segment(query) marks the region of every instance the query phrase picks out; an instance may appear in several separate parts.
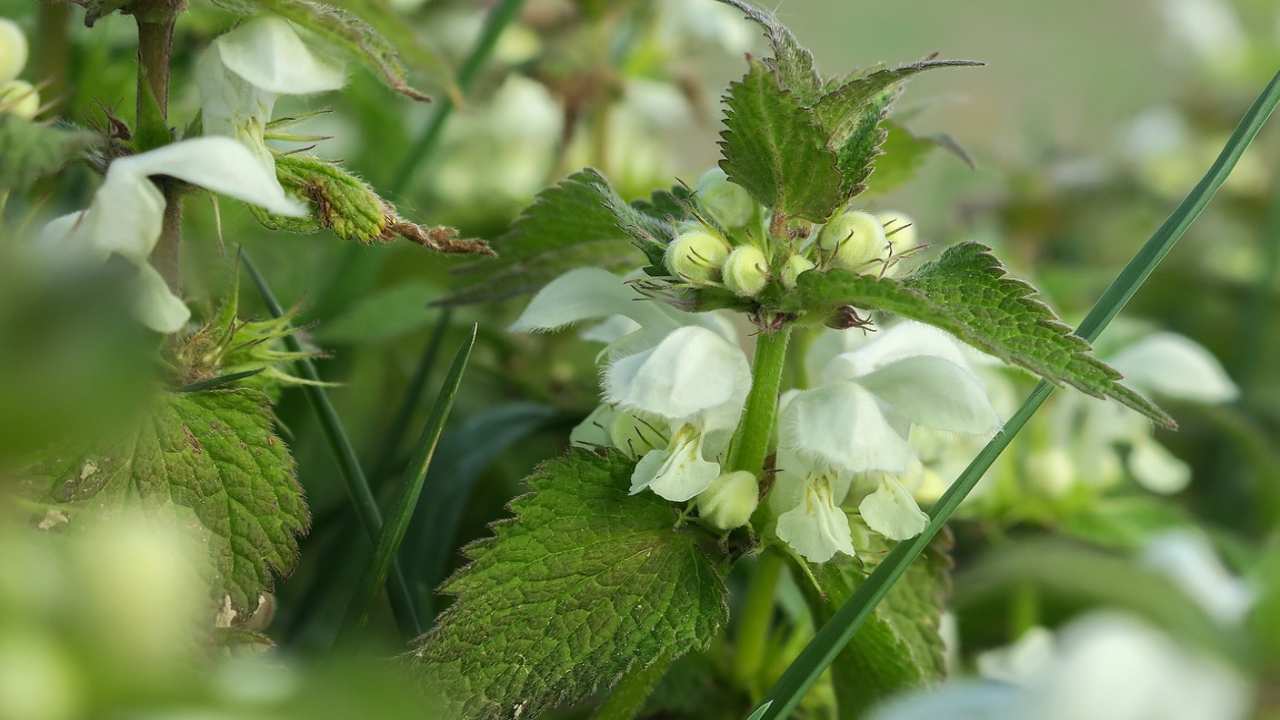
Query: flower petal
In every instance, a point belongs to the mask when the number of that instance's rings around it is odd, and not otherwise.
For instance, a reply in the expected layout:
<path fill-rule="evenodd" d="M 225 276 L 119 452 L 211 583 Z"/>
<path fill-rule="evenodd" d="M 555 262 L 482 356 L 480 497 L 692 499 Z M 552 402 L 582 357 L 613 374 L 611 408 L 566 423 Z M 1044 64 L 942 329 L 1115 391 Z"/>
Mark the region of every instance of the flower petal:
<path fill-rule="evenodd" d="M 1161 494 L 1175 494 L 1185 489 L 1190 483 L 1192 474 L 1189 466 L 1171 453 L 1153 438 L 1144 435 L 1140 441 L 1134 441 L 1128 459 L 1128 468 L 1137 482 L 1150 491 Z"/>
<path fill-rule="evenodd" d="M 1227 624 L 1241 623 L 1254 603 L 1256 595 L 1248 584 L 1230 573 L 1222 564 L 1212 546 L 1203 535 L 1188 531 L 1173 531 L 1158 536 L 1149 543 L 1142 553 L 1142 562 L 1168 576 L 1189 596 L 1196 601 L 1218 621 Z"/>
<path fill-rule="evenodd" d="M 1001 683 L 970 681 L 951 681 L 934 688 L 914 691 L 894 698 L 875 708 L 869 716 L 870 720 L 937 720 L 942 717 L 951 720 L 1013 720 L 1018 717 L 1016 707 L 1019 696 L 1018 689 Z"/>
<path fill-rule="evenodd" d="M 299 95 L 336 90 L 346 84 L 346 74 L 341 66 L 319 56 L 309 49 L 292 25 L 281 17 L 265 16 L 253 20 L 218 38 L 214 43 L 225 66 L 254 86 L 273 93 Z"/>
<path fill-rule="evenodd" d="M 876 395 L 896 412 L 916 424 L 935 429 L 986 435 L 999 427 L 1000 420 L 986 393 L 982 382 L 967 369 L 948 360 L 931 356 L 916 356 L 888 363 L 860 378 L 857 383 Z"/>
<path fill-rule="evenodd" d="M 903 485 L 894 478 L 885 475 L 881 478 L 878 489 L 863 499 L 859 506 L 859 510 L 864 520 L 870 528 L 888 539 L 902 541 L 914 537 L 924 530 L 928 523 L 929 518 L 918 506 L 913 498 Z"/>
<path fill-rule="evenodd" d="M 653 349 L 615 361 L 605 370 L 604 393 L 607 401 L 624 408 L 648 413 L 674 421 L 708 420 L 703 429 L 711 429 L 735 423 L 750 386 L 750 368 L 741 349 L 727 342 L 713 331 L 697 326 L 681 328 L 671 333 Z"/>
<path fill-rule="evenodd" d="M 626 336 L 640 330 L 641 326 L 633 320 L 620 314 L 610 316 L 604 320 L 580 332 L 579 337 L 585 341 L 602 343 L 608 345 L 616 342 Z"/>
<path fill-rule="evenodd" d="M 779 446 L 795 449 L 807 458 L 820 461 L 847 472 L 861 472 L 875 470 L 898 472 L 905 470 L 914 455 L 906 440 L 893 429 L 874 396 L 867 390 L 853 383 L 845 382 L 801 392 L 789 401 L 780 420 Z"/>
<path fill-rule="evenodd" d="M 602 404 L 595 409 L 580 423 L 571 431 L 569 439 L 571 445 L 589 448 L 611 447 L 611 442 L 609 430 L 615 412 L 611 406 Z"/>
<path fill-rule="evenodd" d="M 985 678 L 1015 685 L 1019 685 L 1049 668 L 1054 658 L 1055 640 L 1053 633 L 1043 627 L 1036 626 L 1029 629 L 1013 643 L 1007 646 L 979 653 L 976 658 L 978 672 Z"/>
<path fill-rule="evenodd" d="M 149 328 L 163 334 L 171 334 L 180 331 L 189 321 L 191 314 L 185 303 L 171 292 L 164 278 L 151 265 L 143 263 L 140 267 L 138 293 L 136 297 L 135 313 L 140 321 Z"/>
<path fill-rule="evenodd" d="M 1173 398 L 1209 403 L 1223 403 L 1235 400 L 1240 392 L 1218 360 L 1202 346 L 1186 337 L 1174 333 L 1159 332 L 1142 339 L 1118 353 L 1110 360 L 1110 364 L 1125 375 L 1132 384 L 1141 389 Z"/>
<path fill-rule="evenodd" d="M 225 137 L 203 137 L 170 144 L 145 153 L 115 161 L 108 172 L 108 183 L 112 171 L 116 171 L 133 182 L 155 175 L 167 175 L 220 194 L 262 207 L 275 214 L 293 217 L 306 217 L 306 207 L 287 196 L 275 176 L 264 169 L 252 152 L 240 143 Z"/>
<path fill-rule="evenodd" d="M 961 344 L 944 331 L 918 322 L 902 321 L 852 351 L 837 355 L 826 366 L 823 371 L 824 382 L 834 382 L 859 378 L 887 365 L 908 358 L 920 356 L 937 357 L 964 368 L 969 368 Z"/>
<path fill-rule="evenodd" d="M 680 323 L 662 311 L 618 276 L 598 268 L 579 268 L 565 273 L 548 284 L 537 293 L 521 315 L 508 329 L 513 332 L 540 332 L 553 331 L 584 320 L 597 319 L 618 315 L 629 318 L 643 327 L 661 331 L 665 333 L 680 327 Z"/>
<path fill-rule="evenodd" d="M 660 497 L 675 502 L 687 501 L 701 493 L 720 476 L 720 467 L 718 463 L 703 460 L 701 436 L 695 432 L 686 432 L 678 435 L 669 451 L 651 451 L 645 455 L 633 474 L 632 494 L 636 493 L 636 475 L 646 476 L 653 472 L 646 486 Z M 655 452 L 662 453 L 661 462 L 656 468 L 652 467 Z M 642 474 L 640 464 L 647 465 Z"/>
<path fill-rule="evenodd" d="M 821 479 L 808 487 L 803 501 L 777 518 L 776 532 L 779 538 L 810 562 L 820 563 L 828 561 L 838 552 L 853 556 L 855 553 L 848 518 L 844 511 L 833 502 L 830 490 Z"/>

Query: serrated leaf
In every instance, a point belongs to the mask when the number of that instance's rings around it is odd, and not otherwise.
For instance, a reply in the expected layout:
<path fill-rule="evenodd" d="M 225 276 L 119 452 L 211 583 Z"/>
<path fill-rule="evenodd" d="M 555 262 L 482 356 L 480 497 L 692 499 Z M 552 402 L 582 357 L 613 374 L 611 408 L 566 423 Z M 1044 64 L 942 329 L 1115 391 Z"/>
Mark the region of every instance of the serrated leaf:
<path fill-rule="evenodd" d="M 453 295 L 448 302 L 461 303 L 504 298 L 536 290 L 543 284 L 568 269 L 588 265 L 614 270 L 629 269 L 636 264 L 637 256 L 628 245 L 663 247 L 674 237 L 674 226 L 666 220 L 627 204 L 597 170 L 586 168 L 571 175 L 556 185 L 542 191 L 516 221 L 508 232 L 493 243 L 500 259 L 468 268 L 485 278 Z"/>
<path fill-rule="evenodd" d="M 726 97 L 725 129 L 720 142 L 723 158 L 720 164 L 731 180 L 745 188 L 761 203 L 789 216 L 823 223 L 845 199 L 841 194 L 843 183 L 836 156 L 826 145 L 826 136 L 811 111 L 804 108 L 798 98 L 780 86 L 776 76 L 758 61 L 751 60 L 749 74 L 732 84 Z"/>
<path fill-rule="evenodd" d="M 869 100 L 856 117 L 857 123 L 843 143 L 835 146 L 837 150 L 837 166 L 840 172 L 842 196 L 847 200 L 857 196 L 866 190 L 868 180 L 874 171 L 877 159 L 885 153 L 882 148 L 888 136 L 888 131 L 883 122 L 900 92 L 899 88 L 891 88 L 881 92 Z"/>
<path fill-rule="evenodd" d="M 790 30 L 778 20 L 774 14 L 766 12 L 744 0 L 718 0 L 743 12 L 746 17 L 762 27 L 774 53 L 774 57 L 764 61 L 776 74 L 781 85 L 806 105 L 816 100 L 824 85 L 816 69 L 812 53 L 801 45 Z"/>
<path fill-rule="evenodd" d="M 704 550 L 705 536 L 692 529 L 676 529 L 676 509 L 652 494 L 627 495 L 633 464 L 618 454 L 604 456 L 577 450 L 541 466 L 528 480 L 532 493 L 511 503 L 515 518 L 495 525 L 493 538 L 467 548 L 471 563 L 442 588 L 458 598 L 411 656 L 425 681 L 452 705 L 451 718 L 534 718 L 551 709 L 583 699 L 654 662 L 706 647 L 727 620 L 726 590 L 718 565 Z"/>
<path fill-rule="evenodd" d="M 944 329 L 970 345 L 1057 384 L 1068 384 L 1092 396 L 1112 398 L 1170 428 L 1177 424 L 1155 404 L 1119 382 L 1121 375 L 1093 355 L 1089 344 L 1061 322 L 1030 285 L 1008 276 L 1004 267 L 985 245 L 965 242 L 951 248 L 907 278 L 900 280 L 837 270 L 801 274 L 796 292 L 782 294 L 776 288 L 770 293 L 776 308 L 787 312 L 828 311 L 847 305 L 869 310 L 883 310 Z"/>
<path fill-rule="evenodd" d="M 980 62 L 960 60 L 939 60 L 928 58 L 917 62 L 890 68 L 878 67 L 857 73 L 843 82 L 834 90 L 822 97 L 813 107 L 819 122 L 830 134 L 831 147 L 842 147 L 854 131 L 864 120 L 867 108 L 888 91 L 895 91 L 901 88 L 904 81 L 922 72 L 937 68 L 982 66 Z"/>
<path fill-rule="evenodd" d="M 875 181 L 869 186 L 868 191 L 877 194 L 888 192 L 911 180 L 931 153 L 936 149 L 941 148 L 949 150 L 972 168 L 972 161 L 948 135 L 919 136 L 891 119 L 882 125 L 887 132 L 887 136 L 881 147 L 882 154 L 875 162 Z"/>
<path fill-rule="evenodd" d="M 216 0 L 219 5 L 231 11 L 244 15 L 267 12 L 281 16 L 315 33 L 343 52 L 365 65 L 391 89 L 414 100 L 427 101 L 430 97 L 409 84 L 406 69 L 395 46 L 368 22 L 356 14 L 345 4 L 341 7 L 318 0 Z M 364 6 L 368 4 L 366 0 L 358 4 Z"/>
<path fill-rule="evenodd" d="M 88 131 L 36 123 L 11 114 L 0 113 L 0 191 L 25 190 L 42 177 L 52 175 L 79 158 L 99 140 L 98 136 Z"/>
<path fill-rule="evenodd" d="M 294 567 L 298 554 L 298 536 L 308 531 L 310 516 L 295 474 L 295 463 L 283 441 L 274 433 L 271 407 L 266 395 L 252 388 L 180 394 L 166 393 L 143 424 L 101 452 L 80 453 L 45 463 L 50 478 L 49 499 L 91 510 L 106 509 L 137 501 L 147 512 L 191 512 L 208 534 L 208 546 L 214 571 L 213 588 L 221 596 L 229 597 L 232 608 L 247 615 L 257 607 L 259 595 L 272 590 L 275 575 L 287 575 Z"/>
<path fill-rule="evenodd" d="M 877 608 L 859 633 L 832 664 L 832 680 L 837 699 L 839 719 L 848 720 L 864 717 L 871 706 L 889 696 L 942 679 L 946 673 L 944 642 L 940 634 L 941 617 L 951 585 L 950 536 L 945 536 L 933 544 L 922 562 L 914 563 Z M 809 599 L 819 623 L 825 623 L 864 581 L 888 547 L 879 537 L 866 532 L 863 536 L 879 546 L 873 548 L 859 547 L 860 561 L 849 558 L 814 566 L 814 574 L 826 595 L 820 598 L 811 593 Z"/>

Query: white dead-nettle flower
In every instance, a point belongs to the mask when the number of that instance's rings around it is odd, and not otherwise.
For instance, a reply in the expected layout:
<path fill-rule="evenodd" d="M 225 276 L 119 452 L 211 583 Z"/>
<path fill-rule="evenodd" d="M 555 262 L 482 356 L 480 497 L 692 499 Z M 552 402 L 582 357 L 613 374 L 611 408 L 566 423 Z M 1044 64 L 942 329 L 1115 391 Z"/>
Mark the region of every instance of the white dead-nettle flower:
<path fill-rule="evenodd" d="M 1055 446 L 1072 449 L 1069 455 L 1076 465 L 1074 475 L 1079 481 L 1104 486 L 1117 482 L 1124 468 L 1145 489 L 1162 494 L 1170 494 L 1182 491 L 1191 481 L 1191 469 L 1155 440 L 1150 422 L 1141 416 L 1119 405 L 1074 393 L 1062 397 L 1051 411 L 1052 441 Z M 1157 332 L 1126 346 L 1106 359 L 1137 389 L 1158 396 L 1205 404 L 1231 403 L 1240 392 L 1216 358 L 1203 347 L 1183 336 L 1168 332 Z M 1118 446 L 1128 446 L 1127 457 L 1118 452 Z"/>
<path fill-rule="evenodd" d="M 276 101 L 280 95 L 305 95 L 337 90 L 345 84 L 346 76 L 343 67 L 311 49 L 291 23 L 281 18 L 266 16 L 255 19 L 216 39 L 201 56 L 197 65 L 197 79 L 201 93 L 203 130 L 208 135 L 223 135 L 237 139 L 252 151 L 263 165 L 274 173 L 274 156 L 266 143 L 267 125 L 271 121 Z"/>
<path fill-rule="evenodd" d="M 1056 638 L 1049 640 L 1041 630 L 1028 633 L 1014 647 L 986 663 L 998 676 L 986 681 L 970 680 L 950 681 L 934 689 L 908 694 L 884 704 L 871 714 L 872 720 L 921 720 L 940 717 L 992 720 L 1020 720 L 1027 717 L 1042 720 L 1146 720 L 1153 717 L 1163 720 L 1238 720 L 1247 716 L 1251 692 L 1245 679 L 1221 661 L 1199 653 L 1132 616 L 1106 611 L 1089 614 L 1067 626 Z"/>
<path fill-rule="evenodd" d="M 45 259 L 59 265 L 104 262 L 115 254 L 139 268 L 136 314 L 146 326 L 163 334 L 180 331 L 191 315 L 183 301 L 172 293 L 162 276 L 150 265 L 148 260 L 162 233 L 166 199 L 149 177 L 165 176 L 266 208 L 276 214 L 296 217 L 305 215 L 305 208 L 286 196 L 273 174 L 269 174 L 243 145 L 225 138 L 201 138 L 168 145 L 142 154 L 118 159 L 110 164 L 104 180 L 87 210 L 60 217 L 47 225 L 39 236 L 38 246 Z"/>
<path fill-rule="evenodd" d="M 837 552 L 853 554 L 847 520 L 841 507 L 857 475 L 875 486 L 860 502 L 858 507 L 869 528 L 893 540 L 909 539 L 923 530 L 928 520 L 901 479 L 917 462 L 908 440 L 913 426 L 980 435 L 990 434 L 1000 423 L 981 382 L 968 367 L 960 345 L 946 333 L 916 322 L 903 322 L 849 351 L 832 353 L 826 344 L 817 351 L 824 356 L 819 382 L 813 389 L 788 394 L 781 409 L 779 427 L 779 480 L 769 502 L 779 515 L 778 536 L 811 561 L 823 562 Z"/>
<path fill-rule="evenodd" d="M 1144 548 L 1141 558 L 1146 565 L 1170 578 L 1185 594 L 1200 605 L 1213 618 L 1224 625 L 1240 624 L 1256 601 L 1256 593 L 1249 583 L 1229 571 L 1222 563 L 1212 545 L 1203 535 L 1187 530 L 1176 530 L 1157 536 Z"/>

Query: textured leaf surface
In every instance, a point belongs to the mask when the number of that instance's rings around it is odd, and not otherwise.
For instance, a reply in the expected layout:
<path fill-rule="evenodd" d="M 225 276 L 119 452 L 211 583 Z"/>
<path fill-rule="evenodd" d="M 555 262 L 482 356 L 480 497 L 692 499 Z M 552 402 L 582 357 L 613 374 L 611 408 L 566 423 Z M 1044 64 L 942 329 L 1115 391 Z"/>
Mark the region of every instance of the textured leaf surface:
<path fill-rule="evenodd" d="M 90 132 L 35 123 L 11 114 L 0 113 L 0 191 L 11 190 L 24 190 L 38 179 L 56 173 L 68 164 L 77 159 L 98 140 L 97 136 Z"/>
<path fill-rule="evenodd" d="M 863 718 L 870 707 L 886 697 L 939 680 L 945 676 L 945 647 L 939 632 L 941 616 L 950 587 L 949 538 L 945 536 L 933 544 L 926 555 L 910 567 L 863 627 L 832 665 L 832 678 L 841 720 Z M 889 547 L 876 534 L 864 533 L 876 547 L 858 547 L 862 562 L 851 558 L 815 566 L 815 574 L 826 595 L 825 599 L 811 596 L 810 601 L 819 622 L 826 622 L 865 579 Z"/>
<path fill-rule="evenodd" d="M 812 112 L 802 107 L 798 98 L 780 86 L 775 75 L 759 62 L 753 60 L 748 75 L 732 84 L 726 97 L 725 129 L 720 143 L 723 153 L 722 167 L 732 181 L 744 187 L 761 203 L 792 216 L 823 223 L 842 201 L 842 178 L 837 165 L 837 156 L 826 145 L 824 132 L 817 124 Z"/>
<path fill-rule="evenodd" d="M 830 133 L 830 142 L 833 147 L 842 146 L 864 119 L 868 108 L 888 91 L 893 92 L 906 80 L 919 73 L 935 68 L 976 66 L 982 63 L 959 60 L 937 60 L 932 58 L 891 68 L 878 67 L 859 72 L 842 82 L 836 89 L 822 97 L 813 107 L 820 124 Z"/>
<path fill-rule="evenodd" d="M 229 597 L 233 608 L 247 615 L 257 607 L 259 594 L 272 589 L 274 574 L 286 574 L 294 568 L 298 553 L 297 537 L 309 528 L 309 514 L 295 474 L 295 464 L 283 441 L 274 433 L 272 412 L 266 395 L 250 388 L 185 394 L 167 393 L 144 424 L 105 452 L 96 452 L 49 463 L 55 469 L 51 491 L 52 499 L 103 511 L 127 502 L 140 502 L 146 511 L 191 513 L 208 533 L 209 549 L 215 573 L 214 589 Z"/>
<path fill-rule="evenodd" d="M 330 3 L 317 0 L 217 0 L 219 5 L 240 14 L 267 12 L 277 14 L 319 35 L 344 53 L 353 57 L 367 67 L 393 90 L 415 100 L 424 101 L 430 97 L 411 86 L 397 48 L 381 33 L 351 10 L 348 4 L 362 7 L 372 4 L 367 0 L 357 0 L 353 3 Z"/>
<path fill-rule="evenodd" d="M 443 590 L 458 597 L 413 655 L 427 683 L 449 700 L 454 718 L 531 718 L 560 705 L 581 700 L 653 662 L 705 647 L 727 619 L 726 590 L 717 566 L 701 547 L 706 538 L 693 530 L 677 530 L 674 506 L 651 494 L 627 495 L 632 464 L 617 454 L 605 457 L 585 451 L 575 451 L 543 465 L 528 480 L 533 493 L 513 502 L 514 519 L 495 525 L 495 537 L 467 548 L 472 563 L 444 585 Z"/>
<path fill-rule="evenodd" d="M 1064 325 L 1030 285 L 1008 276 L 1002 264 L 982 244 L 966 243 L 952 247 L 908 278 L 898 280 L 837 270 L 824 273 L 812 272 L 801 274 L 796 292 L 783 294 L 774 289 L 771 296 L 776 308 L 789 312 L 828 311 L 847 305 L 874 310 L 883 310 L 942 328 L 967 343 L 1012 364 L 1023 367 L 1052 382 L 1068 384 L 1092 396 L 1113 398 L 1166 426 L 1175 427 L 1176 423 L 1153 403 L 1119 382 L 1121 375 L 1093 355 L 1089 344 Z"/>
<path fill-rule="evenodd" d="M 471 267 L 474 272 L 485 274 L 483 279 L 453 297 L 452 302 L 470 302 L 502 298 L 532 291 L 566 270 L 587 264 L 612 270 L 630 269 L 637 264 L 639 256 L 628 243 L 660 250 L 674 236 L 673 226 L 660 216 L 650 216 L 640 208 L 675 214 L 678 196 L 663 194 L 637 208 L 628 205 L 597 170 L 587 168 L 573 174 L 556 185 L 541 192 L 507 232 L 493 243 L 500 259 Z"/>
<path fill-rule="evenodd" d="M 777 75 L 782 87 L 787 88 L 805 105 L 815 101 L 822 89 L 822 83 L 816 68 L 812 53 L 801 45 L 789 29 L 778 20 L 774 14 L 766 12 L 744 0 L 718 0 L 741 11 L 749 19 L 762 27 L 774 53 L 774 57 L 764 61 Z"/>

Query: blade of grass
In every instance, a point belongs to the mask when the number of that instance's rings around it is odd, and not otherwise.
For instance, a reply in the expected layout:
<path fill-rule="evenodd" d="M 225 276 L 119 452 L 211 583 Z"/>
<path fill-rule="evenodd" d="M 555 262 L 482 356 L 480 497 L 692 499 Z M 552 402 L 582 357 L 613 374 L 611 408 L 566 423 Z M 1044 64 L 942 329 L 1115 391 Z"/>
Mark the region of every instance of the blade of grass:
<path fill-rule="evenodd" d="M 750 717 L 762 720 L 776 720 L 787 717 L 818 677 L 825 671 L 912 562 L 923 552 L 983 475 L 1054 390 L 1054 386 L 1042 381 L 1022 406 L 956 480 L 934 507 L 925 531 L 912 540 L 901 542 L 887 555 L 844 606 L 825 624 L 765 697 Z M 1119 313 L 1202 212 L 1280 102 L 1280 74 L 1276 75 L 1250 108 L 1209 171 L 1115 279 L 1077 329 L 1078 334 L 1092 342 Z"/>
<path fill-rule="evenodd" d="M 387 432 L 371 477 L 375 487 L 381 488 L 383 482 L 392 472 L 416 410 L 420 403 L 428 381 L 435 367 L 445 335 L 453 317 L 453 309 L 447 308 L 442 311 L 438 321 L 425 347 L 404 394 L 399 408 Z"/>
<path fill-rule="evenodd" d="M 295 363 L 299 374 L 311 383 L 301 386 L 317 415 L 346 483 L 346 489 L 363 527 L 371 542 L 377 543 L 383 527 L 382 516 L 365 474 L 337 413 L 323 387 L 317 370 L 309 359 L 303 358 Z M 388 591 L 393 613 L 401 633 L 406 639 L 420 635 L 422 630 L 402 571 L 397 561 L 391 569 Z M 257 287 L 268 309 L 274 317 L 282 317 L 285 313 L 266 281 L 246 253 L 241 249 L 240 256 L 241 262 Z M 296 337 L 291 334 L 282 338 L 289 352 L 300 353 L 304 350 Z"/>
<path fill-rule="evenodd" d="M 403 489 L 377 543 L 372 559 L 359 583 L 346 612 L 340 637 L 348 635 L 366 622 L 369 607 L 386 578 L 415 513 L 427 474 L 459 388 L 476 339 L 479 324 L 473 324 L 471 334 L 459 349 L 434 404 L 431 416 L 423 431 L 416 456 L 411 466 L 412 474 L 406 476 Z"/>

